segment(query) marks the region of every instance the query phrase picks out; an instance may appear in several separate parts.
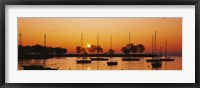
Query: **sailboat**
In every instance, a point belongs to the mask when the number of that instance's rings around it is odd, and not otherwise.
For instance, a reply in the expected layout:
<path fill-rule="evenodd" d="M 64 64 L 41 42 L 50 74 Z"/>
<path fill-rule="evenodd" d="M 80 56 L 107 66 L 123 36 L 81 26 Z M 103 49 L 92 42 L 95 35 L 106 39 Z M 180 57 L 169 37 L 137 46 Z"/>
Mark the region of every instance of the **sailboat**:
<path fill-rule="evenodd" d="M 88 60 L 83 57 L 82 58 L 81 60 L 76 60 L 77 64 L 90 63 L 93 61 L 89 60 Z M 81 34 L 81 50 L 83 47 L 83 34 Z"/>
<path fill-rule="evenodd" d="M 77 64 L 90 63 L 91 63 L 91 60 L 83 59 L 81 60 L 76 60 Z"/>
<path fill-rule="evenodd" d="M 140 59 L 133 57 L 124 57 L 123 56 L 122 61 L 140 61 Z M 130 44 L 130 36 L 131 36 L 129 31 L 129 43 L 127 44 Z"/>
<path fill-rule="evenodd" d="M 157 62 L 151 62 L 152 68 L 158 68 L 162 67 L 162 65 L 160 61 L 155 61 Z"/>
<path fill-rule="evenodd" d="M 110 61 L 108 62 L 107 63 L 108 66 L 117 65 L 118 65 L 118 62 L 116 61 L 111 61 L 111 57 L 110 56 Z M 112 49 L 112 35 L 110 38 L 110 49 Z"/>
<path fill-rule="evenodd" d="M 152 54 L 154 54 L 154 50 L 156 55 L 156 31 L 155 31 L 155 40 L 153 41 L 153 35 L 152 35 Z M 156 57 L 156 56 L 151 58 L 151 59 L 146 59 L 147 62 L 160 62 L 161 61 L 161 58 L 160 57 Z M 157 63 L 158 65 L 159 63 Z M 154 42 L 154 44 L 153 43 Z M 155 44 L 155 45 L 154 44 Z M 154 46 L 155 46 L 155 47 Z M 153 63 L 154 64 L 154 63 Z"/>
<path fill-rule="evenodd" d="M 160 60 L 162 61 L 174 61 L 175 59 L 176 58 L 167 57 L 167 40 L 166 40 L 165 53 L 165 58 L 163 59 Z"/>
<path fill-rule="evenodd" d="M 110 60 L 108 58 L 98 57 L 93 57 L 89 59 L 99 61 L 105 61 Z M 97 46 L 99 46 L 99 33 L 97 36 Z M 98 50 L 97 53 L 98 54 L 99 54 Z"/>
<path fill-rule="evenodd" d="M 26 66 L 22 66 L 24 70 L 58 70 L 58 68 L 55 68 L 45 67 L 45 64 L 46 62 L 44 58 L 44 65 L 34 65 Z M 46 47 L 46 33 L 44 36 L 44 47 Z M 21 33 L 20 36 L 21 38 Z M 20 42 L 21 44 L 21 39 Z"/>
<path fill-rule="evenodd" d="M 45 67 L 45 58 L 44 61 L 44 65 L 36 65 L 26 66 L 22 66 L 24 70 L 58 70 L 58 68 L 55 68 Z"/>

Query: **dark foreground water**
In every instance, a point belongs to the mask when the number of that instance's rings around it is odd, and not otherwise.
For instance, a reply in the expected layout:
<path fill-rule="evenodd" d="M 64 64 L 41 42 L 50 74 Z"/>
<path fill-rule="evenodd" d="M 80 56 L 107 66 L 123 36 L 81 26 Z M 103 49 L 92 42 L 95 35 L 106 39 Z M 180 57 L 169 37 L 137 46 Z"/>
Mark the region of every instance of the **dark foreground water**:
<path fill-rule="evenodd" d="M 152 57 L 140 57 L 140 61 L 122 61 L 121 57 L 113 57 L 111 58 L 107 61 L 92 61 L 91 63 L 87 64 L 78 64 L 77 65 L 76 60 L 81 60 L 81 58 L 73 57 L 53 57 L 55 58 L 43 59 L 39 59 L 23 60 L 19 60 L 18 63 L 18 70 L 23 70 L 23 67 L 21 66 L 39 65 L 42 65 L 46 67 L 57 68 L 59 69 L 57 70 L 182 70 L 182 57 L 172 57 L 175 58 L 175 61 L 163 61 L 161 67 L 155 67 L 157 68 L 152 67 L 151 63 L 146 61 L 146 59 L 150 59 Z M 106 63 L 110 61 L 117 61 L 118 63 L 118 65 L 114 66 L 108 66 Z M 87 59 L 90 59 L 90 57 L 87 57 Z"/>

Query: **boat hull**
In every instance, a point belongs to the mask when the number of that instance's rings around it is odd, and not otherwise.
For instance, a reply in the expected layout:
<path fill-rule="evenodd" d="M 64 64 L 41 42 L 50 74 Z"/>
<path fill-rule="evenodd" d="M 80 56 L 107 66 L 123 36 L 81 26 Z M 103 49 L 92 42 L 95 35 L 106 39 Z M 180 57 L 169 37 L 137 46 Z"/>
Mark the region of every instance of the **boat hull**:
<path fill-rule="evenodd" d="M 106 58 L 90 58 L 91 60 L 98 61 L 106 61 L 110 59 Z"/>
<path fill-rule="evenodd" d="M 155 62 L 157 63 L 153 63 L 151 64 L 153 68 L 157 68 L 162 67 L 162 64 L 159 62 Z"/>
<path fill-rule="evenodd" d="M 122 61 L 140 61 L 140 59 L 134 58 L 122 58 Z"/>
<path fill-rule="evenodd" d="M 176 59 L 148 59 L 145 61 L 149 62 L 153 62 L 166 61 L 174 61 Z"/>
<path fill-rule="evenodd" d="M 161 59 L 161 61 L 174 61 L 176 59 Z"/>
<path fill-rule="evenodd" d="M 107 62 L 107 65 L 110 66 L 114 65 L 118 65 L 118 62 Z"/>
<path fill-rule="evenodd" d="M 93 61 L 89 60 L 77 60 L 77 62 L 76 60 L 77 64 L 86 63 L 91 63 Z"/>
<path fill-rule="evenodd" d="M 22 66 L 24 70 L 58 70 L 58 69 L 46 67 L 40 66 Z"/>

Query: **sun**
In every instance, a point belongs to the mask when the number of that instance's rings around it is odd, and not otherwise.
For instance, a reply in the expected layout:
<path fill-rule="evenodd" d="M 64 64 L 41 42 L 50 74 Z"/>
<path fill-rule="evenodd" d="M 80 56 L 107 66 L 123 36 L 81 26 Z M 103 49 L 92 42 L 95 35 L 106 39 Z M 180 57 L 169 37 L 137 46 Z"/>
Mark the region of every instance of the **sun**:
<path fill-rule="evenodd" d="M 92 46 L 89 44 L 87 44 L 87 47 L 90 48 Z"/>

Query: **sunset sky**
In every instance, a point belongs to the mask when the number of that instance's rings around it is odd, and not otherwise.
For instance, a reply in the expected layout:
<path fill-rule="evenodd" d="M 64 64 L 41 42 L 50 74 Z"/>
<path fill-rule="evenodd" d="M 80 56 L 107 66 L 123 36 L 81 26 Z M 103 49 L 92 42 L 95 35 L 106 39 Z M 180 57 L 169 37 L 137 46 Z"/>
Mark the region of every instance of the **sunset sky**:
<path fill-rule="evenodd" d="M 81 46 L 81 33 L 83 33 L 83 47 L 87 47 L 88 44 L 92 44 L 96 45 L 97 39 L 97 34 L 99 34 L 99 44 L 103 49 L 106 53 L 110 47 L 110 37 L 112 34 L 112 47 L 116 53 L 121 53 L 121 48 L 127 44 L 129 40 L 129 31 L 131 34 L 131 42 L 135 45 L 139 44 L 143 44 L 146 48 L 145 53 L 151 52 L 152 48 L 152 37 L 156 29 L 157 35 L 157 51 L 160 51 L 160 46 L 164 49 L 166 38 L 168 41 L 168 52 L 177 53 L 182 52 L 182 18 L 18 18 L 18 33 L 22 34 L 22 46 L 29 45 L 33 45 L 37 44 L 44 45 L 44 34 L 46 34 L 47 39 L 46 46 L 53 47 L 62 47 L 67 49 L 69 53 L 76 53 L 75 46 Z M 19 37 L 18 40 L 19 43 Z"/>

